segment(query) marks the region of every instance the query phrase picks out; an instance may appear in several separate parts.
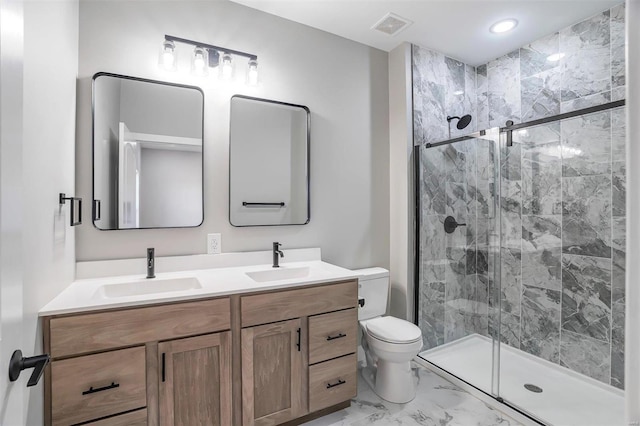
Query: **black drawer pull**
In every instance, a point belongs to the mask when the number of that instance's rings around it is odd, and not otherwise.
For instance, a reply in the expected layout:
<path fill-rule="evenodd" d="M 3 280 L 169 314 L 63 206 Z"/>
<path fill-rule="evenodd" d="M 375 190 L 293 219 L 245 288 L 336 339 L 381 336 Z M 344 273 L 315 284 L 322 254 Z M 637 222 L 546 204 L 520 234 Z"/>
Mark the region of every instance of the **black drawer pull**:
<path fill-rule="evenodd" d="M 342 385 L 346 383 L 347 382 L 340 379 L 339 378 L 337 382 L 333 384 L 329 383 L 326 386 L 327 390 L 328 389 Z"/>
<path fill-rule="evenodd" d="M 334 336 L 327 336 L 327 339 L 325 340 L 330 341 L 346 337 L 346 334 L 340 333 L 338 335 Z"/>
<path fill-rule="evenodd" d="M 121 385 L 112 381 L 111 385 L 106 386 L 94 389 L 93 387 L 90 387 L 89 390 L 85 391 L 82 392 L 82 395 L 86 395 L 99 392 L 104 391 L 111 389 L 117 388 Z"/>

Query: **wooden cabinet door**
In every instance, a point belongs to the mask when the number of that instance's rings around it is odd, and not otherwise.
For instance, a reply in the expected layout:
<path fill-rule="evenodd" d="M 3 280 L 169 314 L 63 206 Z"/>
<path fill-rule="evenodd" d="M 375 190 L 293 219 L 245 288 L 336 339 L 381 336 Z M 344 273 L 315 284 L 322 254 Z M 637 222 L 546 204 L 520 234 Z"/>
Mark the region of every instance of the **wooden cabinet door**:
<path fill-rule="evenodd" d="M 303 340 L 302 319 L 296 319 L 242 329 L 242 406 L 244 426 L 258 426 L 279 424 L 306 414 L 307 394 L 305 375 L 306 371 L 303 359 L 306 349 L 306 339 Z"/>
<path fill-rule="evenodd" d="M 158 345 L 160 366 L 159 403 L 160 425 L 174 426 L 193 426 L 202 425 L 229 426 L 231 422 L 231 412 L 232 408 L 231 395 L 231 331 L 163 342 Z"/>

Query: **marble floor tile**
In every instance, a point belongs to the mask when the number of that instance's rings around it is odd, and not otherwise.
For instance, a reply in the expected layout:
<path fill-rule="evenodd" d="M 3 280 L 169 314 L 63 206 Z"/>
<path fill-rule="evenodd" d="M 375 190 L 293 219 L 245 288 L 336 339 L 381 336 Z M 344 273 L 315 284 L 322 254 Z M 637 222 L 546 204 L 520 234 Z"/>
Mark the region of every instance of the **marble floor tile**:
<path fill-rule="evenodd" d="M 304 424 L 308 426 L 350 426 L 373 425 L 384 426 L 388 425 L 471 426 L 491 426 L 496 425 L 505 426 L 520 425 L 520 423 L 501 412 L 490 407 L 470 394 L 423 367 L 414 365 L 418 386 L 416 398 L 407 404 L 395 404 L 383 400 L 376 395 L 359 375 L 358 384 L 358 395 L 352 401 L 350 407 Z"/>

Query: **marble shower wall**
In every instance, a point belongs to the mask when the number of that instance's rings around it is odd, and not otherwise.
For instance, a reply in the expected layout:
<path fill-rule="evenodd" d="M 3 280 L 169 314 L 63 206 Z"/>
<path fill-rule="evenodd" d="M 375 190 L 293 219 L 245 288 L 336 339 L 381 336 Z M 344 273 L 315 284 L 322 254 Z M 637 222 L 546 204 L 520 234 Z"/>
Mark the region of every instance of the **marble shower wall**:
<path fill-rule="evenodd" d="M 515 132 L 514 145 L 501 153 L 501 209 L 503 245 L 501 249 L 501 301 L 502 341 L 523 350 L 620 388 L 624 387 L 625 155 L 624 109 L 618 109 Z M 475 68 L 423 48 L 413 46 L 414 98 L 414 137 L 416 144 L 448 139 L 446 115 L 473 114 L 474 120 L 464 131 L 453 130 L 451 136 L 502 125 L 508 120 L 523 122 L 624 98 L 624 3 L 600 14 L 534 42 L 500 58 Z M 487 239 L 490 218 L 493 154 L 487 142 L 475 140 L 432 149 L 421 149 L 422 218 L 420 263 L 421 270 L 419 320 L 427 349 L 472 333 L 492 334 L 490 281 Z M 448 214 L 468 223 L 466 233 L 444 234 L 442 222 Z"/>
<path fill-rule="evenodd" d="M 487 239 L 490 198 L 489 189 L 496 171 L 488 166 L 492 165 L 493 146 L 486 141 L 471 140 L 421 151 L 421 218 L 422 234 L 429 238 L 421 238 L 420 260 L 421 270 L 419 324 L 423 332 L 425 348 L 435 347 L 473 333 L 488 334 L 488 281 Z M 421 144 L 448 139 L 477 130 L 476 69 L 459 61 L 417 46 L 413 46 L 414 141 Z M 474 119 L 466 129 L 458 130 L 453 120 L 450 130 L 446 119 L 447 115 L 460 116 L 470 113 Z M 467 224 L 450 234 L 444 232 L 444 219 L 451 215 L 460 223 Z"/>

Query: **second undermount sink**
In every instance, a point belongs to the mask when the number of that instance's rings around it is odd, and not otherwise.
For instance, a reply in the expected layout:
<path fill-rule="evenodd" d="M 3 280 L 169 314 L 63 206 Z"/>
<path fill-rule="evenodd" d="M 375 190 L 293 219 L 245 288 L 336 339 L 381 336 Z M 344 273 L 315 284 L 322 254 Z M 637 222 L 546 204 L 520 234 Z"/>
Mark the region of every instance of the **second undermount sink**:
<path fill-rule="evenodd" d="M 196 277 L 185 277 L 183 278 L 151 279 L 114 284 L 107 284 L 100 287 L 96 292 L 96 296 L 107 299 L 119 298 L 135 296 L 154 295 L 158 294 L 201 289 L 202 285 Z"/>
<path fill-rule="evenodd" d="M 307 266 L 303 266 L 301 267 L 284 267 L 248 272 L 244 273 L 256 282 L 266 282 L 300 278 L 308 277 L 311 269 Z"/>

